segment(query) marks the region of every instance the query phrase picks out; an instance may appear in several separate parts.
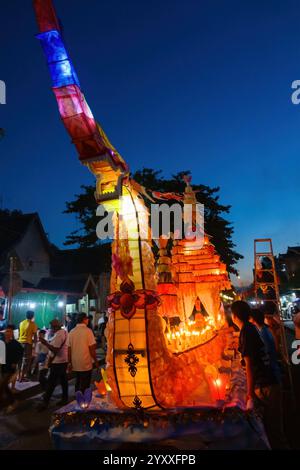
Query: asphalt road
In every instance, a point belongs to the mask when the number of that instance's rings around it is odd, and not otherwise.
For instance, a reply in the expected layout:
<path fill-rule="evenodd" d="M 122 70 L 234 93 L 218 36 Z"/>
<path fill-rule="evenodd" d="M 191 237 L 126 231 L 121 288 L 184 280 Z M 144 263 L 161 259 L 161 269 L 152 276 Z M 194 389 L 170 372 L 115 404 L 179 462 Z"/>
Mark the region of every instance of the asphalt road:
<path fill-rule="evenodd" d="M 51 417 L 54 410 L 60 407 L 55 405 L 61 398 L 61 387 L 57 385 L 49 406 L 47 410 L 39 411 L 38 408 L 42 401 L 42 394 L 39 386 L 33 390 L 27 391 L 21 395 L 22 400 L 18 398 L 18 405 L 15 411 L 7 415 L 4 411 L 0 412 L 0 450 L 48 450 L 53 448 L 48 429 L 51 422 Z M 69 394 L 70 402 L 75 396 L 75 379 L 69 380 Z M 98 374 L 96 378 L 96 371 L 95 370 L 93 379 L 99 379 Z M 24 400 L 24 394 L 28 396 Z"/>
<path fill-rule="evenodd" d="M 5 410 L 0 410 L 0 450 L 49 450 L 53 448 L 49 432 L 49 427 L 51 423 L 51 417 L 54 411 L 60 407 L 55 404 L 61 399 L 61 387 L 57 386 L 51 399 L 48 409 L 41 411 L 37 410 L 42 402 L 42 392 L 40 386 L 36 386 L 25 390 L 17 395 L 17 407 L 12 413 L 6 413 Z M 69 379 L 69 398 L 71 402 L 75 398 L 75 379 Z M 97 357 L 101 365 L 104 364 L 104 353 L 97 349 Z M 99 380 L 99 373 L 95 369 L 92 379 L 92 384 L 95 379 Z"/>
<path fill-rule="evenodd" d="M 51 422 L 51 416 L 54 410 L 58 407 L 54 404 L 61 398 L 59 385 L 55 391 L 50 406 L 46 411 L 38 412 L 38 405 L 41 403 L 42 397 L 38 387 L 23 394 L 15 411 L 10 414 L 0 411 L 0 450 L 49 450 L 53 448 L 48 430 Z M 292 398 L 290 390 L 286 387 L 284 404 L 285 414 L 286 433 L 292 449 L 300 450 L 300 435 L 299 431 L 300 413 L 300 363 L 299 366 L 294 366 L 292 370 L 293 374 L 296 400 L 298 396 L 298 406 L 293 408 Z M 289 347 L 294 338 L 294 333 L 292 329 L 286 328 Z M 74 395 L 74 379 L 72 379 L 69 386 L 70 400 Z"/>

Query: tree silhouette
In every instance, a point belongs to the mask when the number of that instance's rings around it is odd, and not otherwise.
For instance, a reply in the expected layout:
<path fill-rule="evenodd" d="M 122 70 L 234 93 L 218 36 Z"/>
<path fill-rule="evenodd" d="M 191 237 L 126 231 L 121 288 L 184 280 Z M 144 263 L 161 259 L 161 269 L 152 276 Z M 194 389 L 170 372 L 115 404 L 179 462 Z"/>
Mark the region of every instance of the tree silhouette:
<path fill-rule="evenodd" d="M 192 184 L 193 190 L 197 191 L 196 196 L 198 201 L 204 205 L 205 231 L 211 237 L 211 241 L 215 246 L 222 260 L 227 266 L 228 271 L 232 273 L 237 274 L 235 266 L 238 260 L 244 257 L 233 249 L 236 247 L 232 240 L 232 236 L 234 232 L 232 224 L 222 216 L 225 214 L 229 214 L 231 206 L 219 204 L 219 187 L 212 188 L 202 184 Z M 68 235 L 64 245 L 78 245 L 81 247 L 90 247 L 101 243 L 96 234 L 96 226 L 100 219 L 96 215 L 96 211 L 97 205 L 94 196 L 95 186 L 81 186 L 82 192 L 76 195 L 74 200 L 70 202 L 66 202 L 66 209 L 63 213 L 74 214 L 79 221 L 81 226 L 79 230 L 75 230 Z M 148 168 L 136 171 L 133 175 L 134 180 L 139 183 L 147 189 L 162 192 L 168 192 L 183 193 L 185 188 L 185 184 L 183 180 L 183 175 L 190 175 L 190 171 L 182 171 L 174 175 L 168 179 L 162 176 L 162 172 Z M 146 198 L 144 202 L 149 203 Z"/>

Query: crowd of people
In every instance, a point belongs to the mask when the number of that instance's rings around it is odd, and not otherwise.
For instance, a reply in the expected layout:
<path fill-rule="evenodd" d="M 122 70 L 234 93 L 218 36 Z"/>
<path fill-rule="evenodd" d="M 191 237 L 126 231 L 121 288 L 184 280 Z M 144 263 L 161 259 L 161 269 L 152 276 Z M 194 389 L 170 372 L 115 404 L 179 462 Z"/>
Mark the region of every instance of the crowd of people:
<path fill-rule="evenodd" d="M 18 341 L 14 337 L 14 325 L 4 324 L 3 317 L 0 319 L 5 347 L 5 362 L 2 366 L 0 388 L 0 403 L 4 400 L 9 407 L 13 406 L 16 380 L 21 382 L 29 380 L 29 376 L 38 371 L 39 381 L 44 392 L 43 399 L 39 409 L 43 410 L 47 408 L 55 388 L 59 383 L 63 393 L 58 406 L 66 405 L 69 399 L 68 374 L 73 373 L 75 377 L 75 391 L 84 392 L 91 384 L 93 366 L 99 368 L 96 352 L 96 338 L 94 332 L 97 331 L 101 347 L 105 348 L 104 341 L 104 332 L 107 319 L 106 314 L 101 315 L 96 329 L 93 324 L 93 316 L 82 313 L 67 315 L 64 327 L 57 318 L 52 320 L 48 332 L 44 329 L 39 330 L 34 320 L 34 312 L 28 311 L 24 320 L 20 323 Z M 238 350 L 241 356 L 241 362 L 246 371 L 247 393 L 247 409 L 258 408 L 262 410 L 265 428 L 272 448 L 289 448 L 284 432 L 283 417 L 283 382 L 285 373 L 280 355 L 280 322 L 273 316 L 266 318 L 260 309 L 251 309 L 248 303 L 240 300 L 232 303 L 229 322 L 239 330 L 239 339 Z M 296 339 L 300 339 L 300 311 L 294 317 Z"/>
<path fill-rule="evenodd" d="M 4 345 L 4 359 L 1 366 L 0 395 L 0 406 L 6 406 L 8 411 L 13 410 L 17 403 L 16 398 L 16 382 L 23 382 L 30 381 L 37 373 L 39 382 L 44 392 L 42 404 L 38 407 L 41 411 L 47 408 L 55 388 L 60 383 L 63 395 L 57 405 L 62 406 L 68 403 L 69 395 L 68 377 L 72 374 L 76 379 L 75 390 L 83 392 L 91 386 L 92 372 L 93 368 L 99 368 L 96 352 L 97 340 L 105 351 L 105 339 L 104 332 L 107 319 L 106 314 L 102 313 L 97 325 L 93 325 L 93 316 L 85 313 L 76 313 L 66 316 L 64 325 L 56 318 L 51 321 L 48 329 L 39 329 L 34 320 L 34 311 L 28 311 L 24 320 L 19 324 L 18 340 L 14 336 L 15 326 L 2 322 L 0 344 Z"/>
<path fill-rule="evenodd" d="M 231 305 L 232 320 L 239 330 L 239 344 L 238 349 L 241 355 L 242 364 L 245 369 L 247 385 L 247 393 L 246 400 L 248 409 L 256 408 L 261 410 L 267 436 L 272 449 L 288 449 L 289 445 L 285 436 L 283 414 L 283 389 L 284 369 L 280 354 L 278 332 L 271 319 L 271 327 L 267 325 L 264 314 L 260 309 L 251 309 L 247 302 L 241 301 L 236 301 Z"/>

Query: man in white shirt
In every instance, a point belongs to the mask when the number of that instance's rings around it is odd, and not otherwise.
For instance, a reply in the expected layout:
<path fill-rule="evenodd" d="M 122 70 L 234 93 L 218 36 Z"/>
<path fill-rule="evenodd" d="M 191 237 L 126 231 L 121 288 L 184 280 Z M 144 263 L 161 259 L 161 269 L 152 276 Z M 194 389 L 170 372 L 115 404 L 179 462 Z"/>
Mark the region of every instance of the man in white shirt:
<path fill-rule="evenodd" d="M 62 399 L 56 404 L 60 406 L 67 404 L 68 400 L 68 381 L 67 377 L 68 355 L 68 349 L 67 342 L 68 334 L 61 326 L 60 322 L 56 318 L 50 322 L 51 331 L 54 333 L 49 342 L 45 340 L 41 335 L 38 340 L 50 350 L 48 364 L 50 371 L 49 379 L 47 380 L 46 391 L 43 398 L 44 403 L 42 407 L 44 409 L 48 406 L 51 397 L 58 382 L 60 382 L 62 389 Z"/>
<path fill-rule="evenodd" d="M 93 362 L 98 368 L 99 366 L 96 356 L 96 341 L 92 330 L 87 327 L 88 323 L 88 316 L 84 313 L 79 313 L 76 327 L 69 333 L 67 342 L 68 346 L 68 355 L 71 366 L 76 375 L 75 391 L 79 391 L 83 392 L 90 387 L 93 366 Z"/>

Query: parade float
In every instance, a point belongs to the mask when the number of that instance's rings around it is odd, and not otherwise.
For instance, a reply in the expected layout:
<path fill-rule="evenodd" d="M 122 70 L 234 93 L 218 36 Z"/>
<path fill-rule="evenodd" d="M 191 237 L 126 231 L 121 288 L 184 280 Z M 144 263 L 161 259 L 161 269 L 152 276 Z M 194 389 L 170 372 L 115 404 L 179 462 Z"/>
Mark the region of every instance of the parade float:
<path fill-rule="evenodd" d="M 52 81 L 52 87 L 63 123 L 76 148 L 81 162 L 96 176 L 95 199 L 111 215 L 113 223 L 112 268 L 108 306 L 109 316 L 106 330 L 107 344 L 106 367 L 93 394 L 89 393 L 55 413 L 51 432 L 56 448 L 94 448 L 117 446 L 121 443 L 161 442 L 195 435 L 205 448 L 227 448 L 246 448 L 265 447 L 259 421 L 245 409 L 245 378 L 234 348 L 234 333 L 227 327 L 220 293 L 231 286 L 225 265 L 221 261 L 208 235 L 204 233 L 201 241 L 189 236 L 168 243 L 168 238 L 160 236 L 156 241 L 158 247 L 156 259 L 153 253 L 153 238 L 149 223 L 148 197 L 155 202 L 155 196 L 132 179 L 127 164 L 109 141 L 101 127 L 95 120 L 81 90 L 79 81 L 62 39 L 61 28 L 51 0 L 35 0 L 34 4 L 39 30 L 38 38 L 45 54 Z M 189 230 L 195 229 L 196 196 L 187 177 L 184 195 L 167 194 L 167 198 L 179 201 L 182 206 L 190 205 L 192 212 Z"/>

